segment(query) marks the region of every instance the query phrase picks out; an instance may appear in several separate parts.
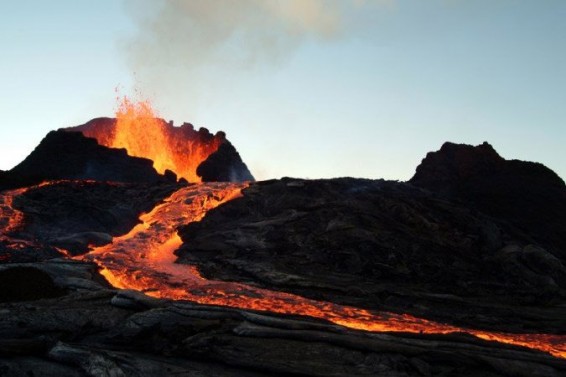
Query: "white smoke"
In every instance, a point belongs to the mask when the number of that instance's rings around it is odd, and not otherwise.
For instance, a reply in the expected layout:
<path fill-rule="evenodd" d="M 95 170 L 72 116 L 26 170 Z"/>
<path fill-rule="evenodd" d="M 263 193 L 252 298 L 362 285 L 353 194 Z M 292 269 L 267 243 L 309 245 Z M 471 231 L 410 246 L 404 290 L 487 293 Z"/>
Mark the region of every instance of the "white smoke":
<path fill-rule="evenodd" d="M 164 95 L 179 95 L 182 91 L 201 91 L 210 84 L 203 81 L 203 72 L 217 71 L 226 76 L 237 75 L 256 68 L 260 65 L 269 66 L 279 64 L 292 55 L 295 49 L 310 38 L 326 41 L 330 41 L 343 35 L 348 25 L 348 15 L 366 3 L 362 0 L 146 0 L 125 0 L 126 8 L 138 30 L 124 46 L 129 64 L 143 90 Z M 383 5 L 392 0 L 376 0 Z"/>

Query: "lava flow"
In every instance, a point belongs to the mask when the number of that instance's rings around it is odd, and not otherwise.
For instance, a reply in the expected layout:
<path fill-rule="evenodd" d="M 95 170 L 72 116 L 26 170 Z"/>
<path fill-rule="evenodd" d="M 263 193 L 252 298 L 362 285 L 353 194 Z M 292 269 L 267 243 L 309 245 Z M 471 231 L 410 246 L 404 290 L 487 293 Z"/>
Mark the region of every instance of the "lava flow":
<path fill-rule="evenodd" d="M 12 237 L 10 235 L 18 230 L 23 222 L 24 214 L 20 211 L 16 210 L 13 206 L 13 201 L 15 197 L 22 194 L 28 190 L 27 188 L 13 190 L 7 191 L 0 194 L 0 241 L 9 245 L 10 249 L 16 250 L 31 245 L 30 241 Z"/>
<path fill-rule="evenodd" d="M 15 197 L 21 195 L 29 189 L 27 188 L 22 188 L 5 192 L 0 195 L 0 225 L 1 233 L 2 237 L 6 237 L 9 234 L 17 230 L 20 226 L 23 220 L 23 213 L 13 208 L 13 201 Z"/>
<path fill-rule="evenodd" d="M 182 242 L 176 232 L 178 226 L 202 219 L 208 210 L 239 196 L 246 184 L 216 183 L 189 186 L 174 193 L 163 203 L 141 218 L 142 222 L 126 235 L 114 239 L 113 244 L 95 249 L 80 259 L 94 261 L 101 267 L 103 275 L 116 287 L 140 290 L 151 296 L 177 300 L 188 300 L 199 303 L 293 315 L 302 315 L 326 320 L 349 328 L 374 332 L 393 332 L 434 334 L 467 333 L 486 340 L 526 347 L 546 352 L 561 358 L 566 358 L 566 336 L 543 334 L 518 334 L 491 332 L 457 327 L 401 314 L 371 312 L 367 310 L 308 299 L 296 295 L 261 289 L 237 283 L 207 280 L 200 276 L 194 266 L 175 264 L 174 252 Z"/>
<path fill-rule="evenodd" d="M 186 124 L 180 127 L 175 127 L 158 117 L 148 100 L 136 102 L 130 100 L 126 97 L 122 97 L 119 101 L 115 124 L 113 127 L 87 127 L 79 129 L 85 136 L 96 138 L 99 144 L 112 148 L 125 148 L 131 156 L 147 158 L 153 161 L 154 167 L 162 175 L 166 170 L 170 170 L 191 182 L 202 182 L 196 172 L 197 167 L 213 153 L 214 153 L 225 140 L 223 132 L 213 136 L 206 129 L 194 130 L 192 125 Z"/>

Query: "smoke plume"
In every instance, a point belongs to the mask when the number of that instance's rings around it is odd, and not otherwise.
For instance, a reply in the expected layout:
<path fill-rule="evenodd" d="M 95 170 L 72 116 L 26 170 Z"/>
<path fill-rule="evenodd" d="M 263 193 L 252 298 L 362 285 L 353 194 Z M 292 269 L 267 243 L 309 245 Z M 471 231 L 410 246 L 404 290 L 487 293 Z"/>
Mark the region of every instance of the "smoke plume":
<path fill-rule="evenodd" d="M 126 0 L 126 8 L 138 30 L 127 42 L 125 48 L 129 65 L 136 74 L 136 79 L 142 86 L 142 90 L 179 95 L 179 91 L 197 91 L 210 83 L 203 83 L 203 76 L 215 70 L 218 76 L 228 77 L 237 76 L 261 65 L 267 67 L 281 63 L 302 43 L 310 38 L 330 41 L 341 36 L 345 29 L 349 12 L 363 5 L 363 1 L 357 0 L 156 0 L 146 1 Z"/>

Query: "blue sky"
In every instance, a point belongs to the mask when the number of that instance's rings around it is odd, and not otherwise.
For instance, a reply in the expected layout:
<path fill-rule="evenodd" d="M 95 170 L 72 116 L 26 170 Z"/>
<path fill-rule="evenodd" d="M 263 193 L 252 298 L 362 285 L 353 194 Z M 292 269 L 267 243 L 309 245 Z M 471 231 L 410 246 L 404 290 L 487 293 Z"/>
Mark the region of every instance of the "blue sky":
<path fill-rule="evenodd" d="M 428 151 L 436 150 L 446 141 L 475 144 L 489 140 L 503 157 L 541 162 L 566 178 L 566 162 L 563 146 L 566 141 L 566 1 L 558 0 L 417 0 L 333 1 L 305 0 L 299 5 L 267 10 L 255 0 L 240 1 L 237 15 L 220 0 L 201 7 L 196 0 L 180 6 L 178 1 L 61 0 L 45 1 L 24 0 L 0 3 L 0 169 L 9 169 L 28 155 L 49 130 L 81 124 L 97 116 L 112 116 L 115 108 L 115 88 L 128 95 L 136 87 L 153 101 L 161 116 L 178 124 L 187 121 L 214 131 L 224 129 L 258 179 L 286 176 L 317 177 L 351 176 L 405 180 L 411 177 L 417 165 Z M 176 5 L 169 14 L 160 7 Z"/>

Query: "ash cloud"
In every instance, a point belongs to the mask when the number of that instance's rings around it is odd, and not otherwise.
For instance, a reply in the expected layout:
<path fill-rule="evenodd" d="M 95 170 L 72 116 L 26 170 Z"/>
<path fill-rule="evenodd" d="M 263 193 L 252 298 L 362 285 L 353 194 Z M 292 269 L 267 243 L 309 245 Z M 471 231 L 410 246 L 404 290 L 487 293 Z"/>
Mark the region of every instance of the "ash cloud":
<path fill-rule="evenodd" d="M 153 92 L 177 92 L 181 90 L 198 90 L 209 83 L 203 83 L 203 72 L 215 71 L 226 76 L 248 71 L 265 63 L 270 66 L 279 64 L 291 55 L 296 48 L 310 38 L 326 41 L 331 41 L 342 36 L 347 28 L 352 11 L 367 5 L 364 1 L 356 0 L 213 0 L 154 0 L 148 1 L 126 0 L 125 6 L 138 30 L 124 45 L 129 66 L 136 74 L 136 79 L 142 90 Z M 379 4 L 388 4 L 389 0 L 380 0 Z"/>

